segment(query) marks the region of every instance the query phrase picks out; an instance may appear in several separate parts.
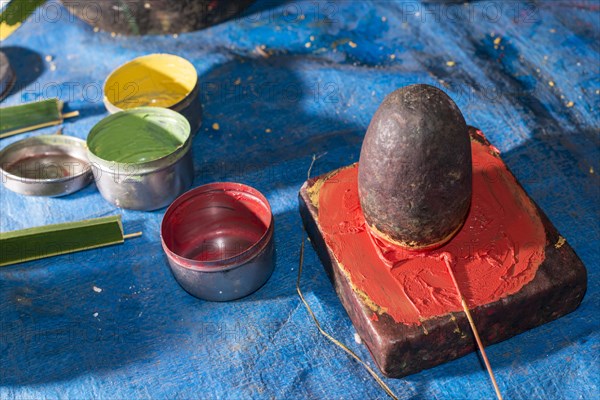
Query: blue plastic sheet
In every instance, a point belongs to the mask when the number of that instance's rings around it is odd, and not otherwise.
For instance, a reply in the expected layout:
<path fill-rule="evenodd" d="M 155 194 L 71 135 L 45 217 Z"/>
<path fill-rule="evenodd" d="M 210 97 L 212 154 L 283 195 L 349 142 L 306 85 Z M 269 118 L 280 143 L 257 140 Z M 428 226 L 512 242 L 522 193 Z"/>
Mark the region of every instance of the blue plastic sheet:
<path fill-rule="evenodd" d="M 277 264 L 272 278 L 259 292 L 236 302 L 207 303 L 187 295 L 172 278 L 160 245 L 159 228 L 164 211 L 142 212 L 119 210 L 103 200 L 94 185 L 65 198 L 30 198 L 0 188 L 0 222 L 2 231 L 121 213 L 127 232 L 143 231 L 143 236 L 120 245 L 0 269 L 0 398 L 374 398 L 386 396 L 364 369 L 320 335 L 295 293 L 295 283 L 302 230 L 296 197 L 314 153 L 321 156 L 312 173 L 317 174 L 357 161 L 364 132 L 376 108 L 386 94 L 403 85 L 420 82 L 441 86 L 459 104 L 468 123 L 483 129 L 528 192 L 580 256 L 588 269 L 589 288 L 581 306 L 574 313 L 487 349 L 504 397 L 512 399 L 595 398 L 599 383 L 599 202 L 600 13 L 597 1 L 428 3 L 317 0 L 288 2 L 258 1 L 242 16 L 206 30 L 174 36 L 121 37 L 98 31 L 72 17 L 58 3 L 48 2 L 2 45 L 18 75 L 17 87 L 2 105 L 58 96 L 82 115 L 64 123 L 64 134 L 85 138 L 91 127 L 106 115 L 100 87 L 113 68 L 139 55 L 166 51 L 190 59 L 200 74 L 204 121 L 193 145 L 196 185 L 223 180 L 239 181 L 256 187 L 268 197 L 275 215 Z M 400 398 L 493 398 L 493 389 L 476 354 L 397 380 L 385 380 Z M 307 246 L 302 287 L 323 327 L 373 365 L 366 347 L 355 342 L 355 331 L 335 294 L 313 250 Z M 1 140 L 1 148 L 25 136 L 55 132 L 55 127 Z"/>

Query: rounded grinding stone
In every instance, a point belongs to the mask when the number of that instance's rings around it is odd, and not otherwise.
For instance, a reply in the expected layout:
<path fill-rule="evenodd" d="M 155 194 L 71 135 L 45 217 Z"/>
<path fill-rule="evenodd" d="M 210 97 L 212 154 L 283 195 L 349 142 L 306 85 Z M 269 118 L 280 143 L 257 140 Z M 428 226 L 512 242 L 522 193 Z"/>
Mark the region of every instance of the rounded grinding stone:
<path fill-rule="evenodd" d="M 358 177 L 360 202 L 365 219 L 375 235 L 403 247 L 414 250 L 435 248 L 447 242 L 461 227 L 469 210 L 472 192 L 472 168 L 470 139 L 465 121 L 457 105 L 441 90 L 429 85 L 418 84 L 400 88 L 386 97 L 371 120 L 361 150 Z"/>
<path fill-rule="evenodd" d="M 0 52 L 0 101 L 4 99 L 8 94 L 14 85 L 16 77 L 9 63 L 9 60 L 3 52 Z"/>

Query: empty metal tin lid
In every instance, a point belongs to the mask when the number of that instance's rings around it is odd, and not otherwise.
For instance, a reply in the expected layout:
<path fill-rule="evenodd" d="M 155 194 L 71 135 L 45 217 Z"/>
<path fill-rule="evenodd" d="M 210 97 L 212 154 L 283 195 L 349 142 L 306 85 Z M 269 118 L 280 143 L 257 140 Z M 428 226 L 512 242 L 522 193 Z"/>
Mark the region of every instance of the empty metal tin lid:
<path fill-rule="evenodd" d="M 4 99 L 7 96 L 14 85 L 15 84 L 16 76 L 10 65 L 9 60 L 3 52 L 0 52 L 0 101 Z"/>
<path fill-rule="evenodd" d="M 59 135 L 41 135 L 20 140 L 8 146 L 0 151 L 0 171 L 4 185 L 9 189 L 19 194 L 37 196 L 61 196 L 69 194 L 81 189 L 89 184 L 93 179 L 92 170 L 86 154 L 87 149 L 85 141 L 74 137 Z"/>

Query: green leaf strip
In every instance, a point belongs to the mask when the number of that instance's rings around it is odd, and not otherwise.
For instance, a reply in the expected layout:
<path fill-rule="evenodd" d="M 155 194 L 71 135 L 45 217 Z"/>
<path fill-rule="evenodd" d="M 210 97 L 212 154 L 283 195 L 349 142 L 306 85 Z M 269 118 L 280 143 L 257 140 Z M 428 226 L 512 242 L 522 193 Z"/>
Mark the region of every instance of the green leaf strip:
<path fill-rule="evenodd" d="M 0 233 L 0 266 L 4 266 L 64 254 L 87 250 L 117 244 L 124 243 L 122 222 L 120 215 L 105 217 L 73 222 L 49 225 L 4 233 Z"/>

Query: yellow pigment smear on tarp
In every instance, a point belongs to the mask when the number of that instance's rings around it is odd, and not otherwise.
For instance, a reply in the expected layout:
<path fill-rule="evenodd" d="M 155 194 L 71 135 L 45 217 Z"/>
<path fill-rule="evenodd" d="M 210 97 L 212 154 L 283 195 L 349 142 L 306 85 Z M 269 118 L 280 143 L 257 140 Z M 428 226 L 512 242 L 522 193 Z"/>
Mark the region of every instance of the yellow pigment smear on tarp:
<path fill-rule="evenodd" d="M 112 72 L 107 79 L 104 88 L 105 100 L 122 110 L 145 106 L 162 107 L 169 108 L 184 100 L 195 88 L 198 78 L 197 73 L 193 65 L 183 58 L 169 54 L 152 54 L 137 58 L 123 65 Z"/>
<path fill-rule="evenodd" d="M 1 22 L 0 25 L 0 41 L 2 41 L 9 37 L 9 36 L 21 26 L 21 22 L 14 25 L 9 25 L 9 24 L 5 22 Z"/>

